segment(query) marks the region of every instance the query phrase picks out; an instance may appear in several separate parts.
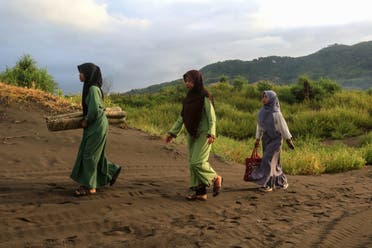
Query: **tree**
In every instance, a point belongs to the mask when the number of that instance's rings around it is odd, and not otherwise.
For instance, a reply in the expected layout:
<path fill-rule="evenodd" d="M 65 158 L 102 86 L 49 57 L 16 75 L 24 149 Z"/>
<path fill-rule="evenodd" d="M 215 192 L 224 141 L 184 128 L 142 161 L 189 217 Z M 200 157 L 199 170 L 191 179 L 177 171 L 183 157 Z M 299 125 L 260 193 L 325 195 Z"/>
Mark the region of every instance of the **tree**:
<path fill-rule="evenodd" d="M 291 91 L 292 93 L 295 97 L 298 102 L 302 102 L 306 100 L 309 100 L 314 98 L 313 91 L 314 85 L 312 81 L 305 75 L 304 75 L 300 77 L 299 78 L 296 84 L 292 86 Z"/>
<path fill-rule="evenodd" d="M 26 54 L 19 60 L 13 68 L 7 67 L 5 71 L 0 74 L 0 80 L 6 83 L 18 86 L 30 88 L 35 88 L 40 89 L 47 92 L 55 93 L 57 89 L 57 83 L 53 79 L 53 77 L 49 74 L 45 68 L 41 69 L 37 68 L 36 62 L 31 56 Z"/>
<path fill-rule="evenodd" d="M 243 86 L 244 85 L 248 84 L 248 80 L 243 76 L 240 76 L 240 75 L 236 77 L 233 82 L 233 86 L 235 90 L 240 91 L 242 90 Z"/>
<path fill-rule="evenodd" d="M 260 93 L 262 93 L 264 91 L 268 90 L 272 90 L 273 86 L 269 81 L 264 80 L 257 83 L 257 88 Z"/>
<path fill-rule="evenodd" d="M 317 83 L 318 83 L 320 87 L 324 89 L 326 93 L 332 95 L 336 93 L 337 92 L 341 91 L 341 86 L 334 81 L 330 79 L 324 78 L 320 78 Z"/>
<path fill-rule="evenodd" d="M 313 100 L 317 100 L 318 101 L 322 99 L 327 96 L 332 95 L 341 90 L 341 88 L 336 82 L 326 78 L 322 78 L 315 82 L 311 81 L 307 76 L 301 76 L 296 84 L 292 86 L 291 91 L 294 96 L 298 102 Z"/>
<path fill-rule="evenodd" d="M 223 76 L 220 76 L 219 82 L 223 83 L 228 82 L 228 77 L 225 75 L 221 75 Z"/>

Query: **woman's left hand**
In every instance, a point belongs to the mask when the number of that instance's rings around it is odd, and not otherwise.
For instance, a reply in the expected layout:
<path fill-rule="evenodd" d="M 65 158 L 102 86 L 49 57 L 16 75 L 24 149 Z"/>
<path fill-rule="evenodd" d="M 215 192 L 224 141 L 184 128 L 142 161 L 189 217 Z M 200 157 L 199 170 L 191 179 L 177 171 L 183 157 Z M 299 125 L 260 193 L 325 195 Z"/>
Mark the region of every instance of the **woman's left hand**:
<path fill-rule="evenodd" d="M 289 148 L 293 150 L 294 148 L 295 150 L 295 146 L 294 146 L 292 138 L 291 139 L 287 139 L 286 141 L 288 146 L 289 146 Z"/>
<path fill-rule="evenodd" d="M 87 128 L 87 120 L 83 119 L 81 122 L 81 126 L 84 128 Z"/>
<path fill-rule="evenodd" d="M 208 139 L 208 144 L 213 144 L 215 140 L 215 137 L 213 136 L 209 136 Z"/>

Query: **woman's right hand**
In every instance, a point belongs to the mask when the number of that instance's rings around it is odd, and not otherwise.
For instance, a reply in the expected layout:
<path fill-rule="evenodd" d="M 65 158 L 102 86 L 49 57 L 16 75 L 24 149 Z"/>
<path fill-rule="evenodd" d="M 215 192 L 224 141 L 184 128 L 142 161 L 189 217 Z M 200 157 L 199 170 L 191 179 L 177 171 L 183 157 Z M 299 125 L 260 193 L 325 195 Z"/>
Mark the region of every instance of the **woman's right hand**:
<path fill-rule="evenodd" d="M 168 143 L 170 143 L 172 141 L 173 137 L 172 136 L 168 134 L 166 137 L 166 138 L 165 142 Z"/>
<path fill-rule="evenodd" d="M 257 138 L 254 144 L 254 147 L 257 148 L 259 148 L 260 140 L 258 139 Z"/>

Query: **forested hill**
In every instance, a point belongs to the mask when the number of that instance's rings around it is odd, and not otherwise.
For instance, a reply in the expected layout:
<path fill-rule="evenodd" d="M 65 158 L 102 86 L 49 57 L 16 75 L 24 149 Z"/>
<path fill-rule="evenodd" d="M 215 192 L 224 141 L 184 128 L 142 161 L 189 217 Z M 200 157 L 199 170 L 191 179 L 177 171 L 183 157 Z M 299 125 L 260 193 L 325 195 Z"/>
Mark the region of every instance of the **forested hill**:
<path fill-rule="evenodd" d="M 347 45 L 335 44 L 322 49 L 317 52 L 306 56 L 293 58 L 294 57 L 281 57 L 277 56 L 263 57 L 250 61 L 234 60 L 230 60 L 211 64 L 204 67 L 201 70 L 206 84 L 217 82 L 223 76 L 227 77 L 231 82 L 236 76 L 243 76 L 251 83 L 263 80 L 268 80 L 278 84 L 290 84 L 294 82 L 302 75 L 306 75 L 313 79 L 317 79 L 323 77 L 333 79 L 346 88 L 355 88 L 366 89 L 372 87 L 372 41 L 368 41 L 349 46 Z M 142 89 L 130 91 L 130 93 L 156 92 L 165 85 L 174 84 L 180 82 L 180 79 L 174 81 L 155 85 Z"/>

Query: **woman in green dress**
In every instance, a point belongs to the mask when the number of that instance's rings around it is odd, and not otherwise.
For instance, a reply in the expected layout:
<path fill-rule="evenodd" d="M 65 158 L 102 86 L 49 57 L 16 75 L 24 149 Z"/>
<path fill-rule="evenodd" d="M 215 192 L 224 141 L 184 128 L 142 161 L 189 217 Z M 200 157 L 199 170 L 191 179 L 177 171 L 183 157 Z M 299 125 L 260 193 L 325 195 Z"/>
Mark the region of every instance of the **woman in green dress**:
<path fill-rule="evenodd" d="M 184 74 L 183 78 L 188 91 L 186 98 L 183 101 L 183 106 L 181 114 L 169 132 L 165 142 L 169 143 L 174 138 L 178 136 L 182 129 L 183 125 L 186 127 L 187 135 L 187 142 L 189 154 L 190 184 L 190 188 L 193 192 L 185 197 L 189 200 L 207 200 L 207 189 L 213 182 L 213 196 L 217 196 L 221 190 L 223 178 L 217 174 L 208 162 L 211 146 L 215 142 L 216 128 L 216 118 L 214 110 L 212 95 L 204 88 L 202 76 L 200 72 L 196 70 L 192 70 Z"/>
<path fill-rule="evenodd" d="M 74 192 L 76 196 L 82 196 L 96 193 L 96 189 L 109 184 L 113 186 L 122 168 L 108 161 L 105 154 L 105 150 L 108 133 L 108 121 L 104 112 L 103 98 L 104 96 L 101 88 L 102 84 L 102 77 L 99 67 L 91 63 L 85 63 L 78 66 L 80 81 L 84 83 L 82 95 L 82 105 L 84 117 L 81 123 L 83 130 L 83 135 L 74 167 L 71 174 L 72 179 L 81 185 L 78 189 Z"/>

